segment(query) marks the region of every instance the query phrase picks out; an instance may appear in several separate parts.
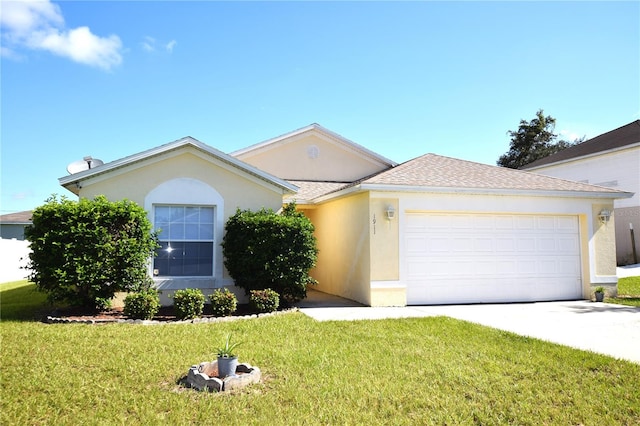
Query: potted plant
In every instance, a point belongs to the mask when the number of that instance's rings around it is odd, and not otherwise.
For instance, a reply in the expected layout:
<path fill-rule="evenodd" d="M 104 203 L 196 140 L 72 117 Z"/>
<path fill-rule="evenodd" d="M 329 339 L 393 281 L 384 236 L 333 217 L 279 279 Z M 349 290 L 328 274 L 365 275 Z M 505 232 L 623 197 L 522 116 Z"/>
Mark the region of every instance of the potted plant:
<path fill-rule="evenodd" d="M 600 286 L 596 287 L 594 292 L 595 296 L 596 302 L 602 302 L 604 299 L 605 291 L 604 287 Z"/>
<path fill-rule="evenodd" d="M 224 378 L 235 374 L 238 363 L 238 359 L 234 351 L 237 346 L 241 344 L 241 342 L 231 343 L 231 334 L 228 334 L 224 346 L 217 349 L 217 354 L 218 378 Z"/>

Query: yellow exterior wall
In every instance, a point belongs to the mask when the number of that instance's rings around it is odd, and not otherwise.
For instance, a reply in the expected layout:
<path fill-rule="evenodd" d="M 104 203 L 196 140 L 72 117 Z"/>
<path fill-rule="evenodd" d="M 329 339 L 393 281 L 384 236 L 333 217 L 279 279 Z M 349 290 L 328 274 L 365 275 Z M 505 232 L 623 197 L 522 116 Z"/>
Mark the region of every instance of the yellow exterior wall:
<path fill-rule="evenodd" d="M 592 208 L 592 222 L 595 248 L 597 253 L 595 268 L 595 272 L 597 276 L 616 276 L 616 253 L 615 230 L 615 220 L 613 210 L 613 205 L 609 204 L 594 204 Z M 608 223 L 600 223 L 598 216 L 603 209 L 608 209 L 611 213 L 611 217 Z"/>
<path fill-rule="evenodd" d="M 346 146 L 328 138 L 312 134 L 305 134 L 264 148 L 238 155 L 237 158 L 262 170 L 284 179 L 343 182 L 350 182 L 385 169 L 387 166 L 351 150 Z"/>
<path fill-rule="evenodd" d="M 406 295 L 406 291 L 405 287 L 399 288 L 388 287 L 390 288 L 371 288 L 371 301 L 370 306 L 374 307 L 407 306 Z"/>
<path fill-rule="evenodd" d="M 369 200 L 368 193 L 363 193 L 325 203 L 312 210 L 304 210 L 305 214 L 311 219 L 315 227 L 319 250 L 317 266 L 310 273 L 318 282 L 317 290 L 347 298 L 368 305 L 370 304 L 370 231 Z"/>
<path fill-rule="evenodd" d="M 109 200 L 129 199 L 143 206 L 147 194 L 161 183 L 178 178 L 190 178 L 197 179 L 211 186 L 221 194 L 225 202 L 224 218 L 233 215 L 238 207 L 243 208 L 258 209 L 263 207 L 278 210 L 282 203 L 282 193 L 269 188 L 251 179 L 238 174 L 221 167 L 217 167 L 210 161 L 189 150 L 169 156 L 142 167 L 129 169 L 125 168 L 122 172 L 109 175 L 108 179 L 97 178 L 84 182 L 79 194 L 83 198 L 93 198 L 98 195 L 105 195 Z"/>
<path fill-rule="evenodd" d="M 371 226 L 371 281 L 380 281 L 399 280 L 399 253 L 398 198 L 372 198 L 370 204 L 371 216 L 375 216 L 376 219 L 375 230 L 372 222 Z M 387 217 L 386 211 L 389 206 L 393 207 L 396 216 L 390 220 Z"/>
<path fill-rule="evenodd" d="M 371 244 L 370 248 L 371 256 L 371 273 L 370 306 L 406 306 L 406 288 L 399 285 L 400 275 L 400 260 L 399 245 L 400 241 L 399 228 L 399 203 L 398 198 L 388 198 L 388 194 L 383 198 L 379 198 L 374 192 L 370 200 L 370 215 L 376 219 L 375 227 L 372 220 L 370 231 Z M 396 214 L 392 219 L 388 218 L 387 211 L 390 206 Z"/>

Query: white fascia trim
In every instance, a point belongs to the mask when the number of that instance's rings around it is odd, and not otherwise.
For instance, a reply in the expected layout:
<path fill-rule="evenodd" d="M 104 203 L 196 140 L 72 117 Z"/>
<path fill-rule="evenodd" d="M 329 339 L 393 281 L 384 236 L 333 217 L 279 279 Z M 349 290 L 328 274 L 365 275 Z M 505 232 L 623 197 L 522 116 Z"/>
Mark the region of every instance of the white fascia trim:
<path fill-rule="evenodd" d="M 352 193 L 362 191 L 397 192 L 441 193 L 462 194 L 485 195 L 529 196 L 546 197 L 575 198 L 591 198 L 608 199 L 631 198 L 633 193 L 620 191 L 615 193 L 583 192 L 581 191 L 553 191 L 531 190 L 495 189 L 461 188 L 426 187 L 422 186 L 396 185 L 372 184 L 360 184 L 315 198 L 313 202 L 318 203 L 346 196 Z"/>
<path fill-rule="evenodd" d="M 577 161 L 589 159 L 595 157 L 602 155 L 614 153 L 625 150 L 637 147 L 640 147 L 640 142 L 635 143 L 621 147 L 615 148 L 586 155 L 567 159 L 542 165 L 529 168 L 525 166 L 520 170 L 527 171 L 533 171 L 557 166 Z"/>
<path fill-rule="evenodd" d="M 420 192 L 464 194 L 491 195 L 529 196 L 571 198 L 601 198 L 606 199 L 631 198 L 635 193 L 619 191 L 614 193 L 608 192 L 567 191 L 555 190 L 531 190 L 479 188 L 461 188 L 429 187 L 402 185 L 364 184 L 360 185 L 363 190 L 393 192 Z"/>
<path fill-rule="evenodd" d="M 141 161 L 190 145 L 214 157 L 223 162 L 277 186 L 284 190 L 285 192 L 294 193 L 298 192 L 298 187 L 284 180 L 267 173 L 203 143 L 191 137 L 186 137 L 179 140 L 136 154 L 87 170 L 67 176 L 59 178 L 60 185 L 68 189 L 67 185 L 78 183 L 82 180 L 94 177 L 101 174 L 107 173 L 118 168 L 122 168 Z"/>

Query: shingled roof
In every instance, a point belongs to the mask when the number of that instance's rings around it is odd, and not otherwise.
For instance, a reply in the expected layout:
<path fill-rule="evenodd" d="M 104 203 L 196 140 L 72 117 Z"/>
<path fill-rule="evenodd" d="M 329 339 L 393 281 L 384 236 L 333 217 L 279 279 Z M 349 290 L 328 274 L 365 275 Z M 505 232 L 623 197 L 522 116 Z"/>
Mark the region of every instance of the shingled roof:
<path fill-rule="evenodd" d="M 18 212 L 0 215 L 0 223 L 5 224 L 30 224 L 32 221 L 32 210 Z"/>
<path fill-rule="evenodd" d="M 556 153 L 533 162 L 523 167 L 524 170 L 530 170 L 535 168 L 560 162 L 567 161 L 603 152 L 621 148 L 626 146 L 640 143 L 640 120 L 636 120 L 626 125 L 565 149 Z"/>
<path fill-rule="evenodd" d="M 581 197 L 626 198 L 633 194 L 614 189 L 551 177 L 534 173 L 489 165 L 432 154 L 426 154 L 385 171 L 350 184 L 321 187 L 317 182 L 306 192 L 304 183 L 294 182 L 306 194 L 305 200 L 319 202 L 349 192 L 361 190 L 454 192 L 507 194 L 511 193 L 527 195 L 549 195 Z"/>
<path fill-rule="evenodd" d="M 527 172 L 489 165 L 432 154 L 427 154 L 376 175 L 362 182 L 363 185 L 380 184 L 397 186 L 437 188 L 476 189 L 534 191 L 562 191 L 596 193 L 620 193 L 621 191 Z"/>

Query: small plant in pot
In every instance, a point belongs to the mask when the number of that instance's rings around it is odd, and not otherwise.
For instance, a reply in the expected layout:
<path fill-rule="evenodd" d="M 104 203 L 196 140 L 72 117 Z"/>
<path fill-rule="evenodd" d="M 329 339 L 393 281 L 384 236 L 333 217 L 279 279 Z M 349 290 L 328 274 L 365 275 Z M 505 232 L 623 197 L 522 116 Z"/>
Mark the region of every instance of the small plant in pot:
<path fill-rule="evenodd" d="M 224 346 L 217 349 L 217 355 L 218 377 L 223 378 L 234 375 L 238 364 L 238 360 L 237 356 L 234 352 L 235 348 L 241 344 L 241 342 L 231 343 L 231 334 L 228 334 Z"/>
<path fill-rule="evenodd" d="M 596 302 L 602 302 L 604 299 L 605 291 L 604 287 L 600 286 L 597 286 L 594 291 Z"/>

